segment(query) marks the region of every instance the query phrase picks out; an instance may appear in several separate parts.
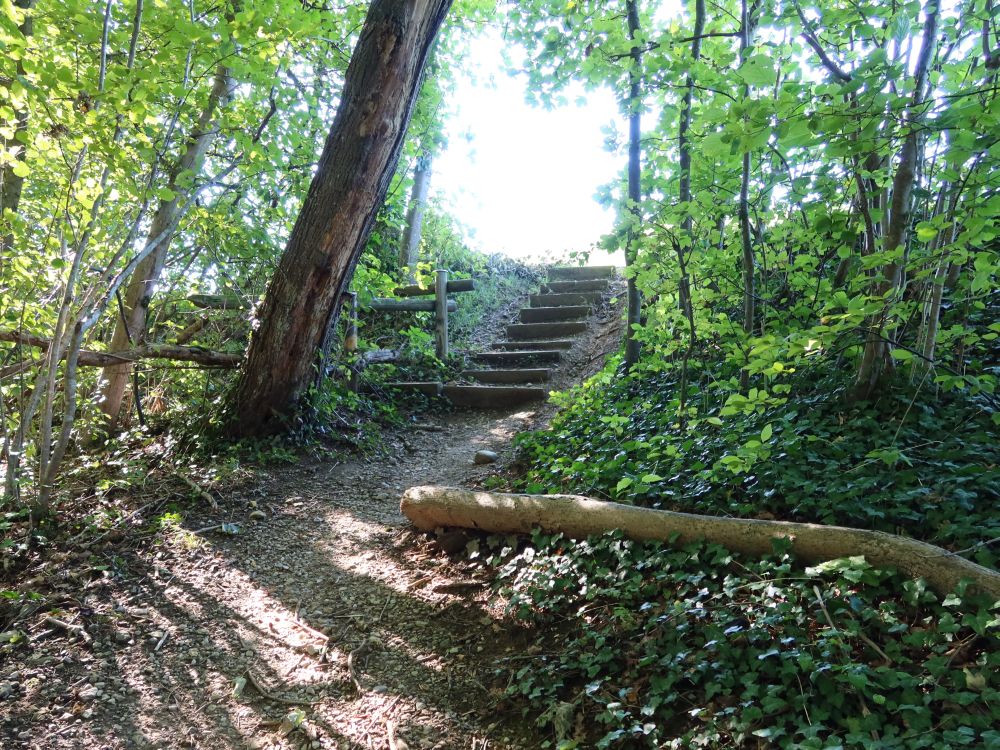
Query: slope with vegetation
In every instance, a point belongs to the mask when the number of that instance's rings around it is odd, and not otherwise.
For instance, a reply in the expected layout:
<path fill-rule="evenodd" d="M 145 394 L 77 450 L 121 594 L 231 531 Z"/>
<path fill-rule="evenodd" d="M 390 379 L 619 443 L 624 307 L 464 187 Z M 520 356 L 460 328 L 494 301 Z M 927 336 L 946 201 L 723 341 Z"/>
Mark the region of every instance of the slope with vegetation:
<path fill-rule="evenodd" d="M 997 275 L 1000 265 L 995 225 L 999 207 L 996 11 L 989 3 L 688 3 L 685 14 L 666 20 L 654 3 L 524 3 L 510 13 L 514 34 L 526 47 L 535 94 L 551 102 L 573 81 L 616 88 L 626 117 L 646 124 L 624 136 L 643 184 L 641 201 L 614 185 L 607 197 L 621 206 L 621 230 L 604 244 L 626 250 L 627 273 L 635 282 L 632 346 L 590 382 L 558 397 L 563 408 L 549 430 L 521 437 L 522 473 L 503 487 L 535 493 L 576 493 L 644 506 L 727 517 L 805 521 L 879 530 L 924 540 L 995 569 L 998 531 Z M 581 542 L 543 534 L 504 566 L 511 614 L 535 629 L 545 654 L 513 675 L 508 692 L 549 728 L 559 747 L 996 747 L 998 712 L 998 603 L 967 588 L 942 593 L 856 556 L 807 568 L 779 544 L 766 559 L 749 559 L 708 543 L 679 548 L 627 541 L 614 534 Z"/>

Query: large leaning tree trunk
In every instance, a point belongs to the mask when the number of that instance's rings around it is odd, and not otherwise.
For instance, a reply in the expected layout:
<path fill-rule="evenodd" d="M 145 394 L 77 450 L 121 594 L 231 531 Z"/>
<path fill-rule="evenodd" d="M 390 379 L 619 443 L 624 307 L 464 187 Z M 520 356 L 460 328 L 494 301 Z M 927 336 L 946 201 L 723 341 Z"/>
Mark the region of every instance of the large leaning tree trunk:
<path fill-rule="evenodd" d="M 481 492 L 452 487 L 420 486 L 408 488 L 401 499 L 400 511 L 421 530 L 449 527 L 469 528 L 494 533 L 529 533 L 536 528 L 578 539 L 619 529 L 627 538 L 684 544 L 702 539 L 742 554 L 760 556 L 773 553 L 773 541 L 787 538 L 796 557 L 803 562 L 818 562 L 850 556 L 863 556 L 874 566 L 895 568 L 910 576 L 923 578 L 940 594 L 951 592 L 963 578 L 970 579 L 975 589 L 1000 599 L 1000 574 L 933 545 L 908 538 L 875 531 L 817 524 L 716 517 L 643 508 L 572 495 L 523 495 Z"/>
<path fill-rule="evenodd" d="M 260 324 L 251 337 L 246 362 L 230 400 L 227 432 L 233 437 L 262 436 L 280 431 L 302 395 L 316 378 L 318 355 L 336 318 L 342 292 L 346 289 L 394 173 L 429 51 L 452 0 L 373 0 L 346 74 L 342 98 L 311 185 L 283 255 L 257 315 Z"/>

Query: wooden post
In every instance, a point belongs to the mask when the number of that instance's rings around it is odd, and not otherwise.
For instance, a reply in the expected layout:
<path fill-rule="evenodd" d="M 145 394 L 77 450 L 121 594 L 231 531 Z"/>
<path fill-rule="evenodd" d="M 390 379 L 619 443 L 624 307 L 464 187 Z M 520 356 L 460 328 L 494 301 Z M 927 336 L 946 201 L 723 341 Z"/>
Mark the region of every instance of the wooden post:
<path fill-rule="evenodd" d="M 344 351 L 349 354 L 356 352 L 358 345 L 358 332 L 357 325 L 358 315 L 357 292 L 346 292 L 347 320 L 345 330 Z M 358 392 L 360 385 L 360 370 L 364 365 L 361 361 L 350 364 L 350 372 L 349 389 L 353 392 Z"/>
<path fill-rule="evenodd" d="M 345 352 L 353 352 L 357 350 L 358 340 L 358 332 L 357 325 L 358 315 L 357 292 L 346 292 L 348 298 L 347 303 L 348 313 L 345 336 L 344 348 Z"/>
<path fill-rule="evenodd" d="M 447 300 L 448 270 L 438 269 L 436 273 L 435 286 L 436 349 L 437 357 L 442 361 L 446 359 L 449 353 L 448 338 L 448 309 Z"/>

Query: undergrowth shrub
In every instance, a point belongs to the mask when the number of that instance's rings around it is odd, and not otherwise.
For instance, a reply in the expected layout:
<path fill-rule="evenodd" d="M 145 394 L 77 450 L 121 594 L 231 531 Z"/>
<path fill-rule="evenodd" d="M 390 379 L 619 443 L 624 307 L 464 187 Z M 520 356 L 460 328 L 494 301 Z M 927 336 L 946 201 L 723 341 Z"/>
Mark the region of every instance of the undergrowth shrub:
<path fill-rule="evenodd" d="M 530 492 L 576 492 L 650 507 L 709 514 L 821 522 L 900 533 L 970 554 L 980 564 L 995 565 L 997 552 L 988 543 L 1000 536 L 1000 444 L 990 402 L 960 392 L 942 393 L 899 386 L 874 402 L 848 405 L 843 398 L 847 380 L 820 366 L 786 380 L 783 388 L 751 388 L 747 396 L 733 393 L 728 380 L 703 378 L 701 390 L 691 392 L 699 413 L 682 427 L 677 418 L 678 373 L 674 369 L 619 378 L 612 366 L 561 398 L 564 407 L 548 430 L 520 435 L 519 446 L 527 470 L 516 486 Z"/>
<path fill-rule="evenodd" d="M 634 542 L 611 534 L 581 542 L 541 535 L 501 569 L 511 616 L 535 629 L 537 655 L 522 657 L 508 671 L 508 697 L 552 732 L 547 747 L 648 748 L 996 748 L 1000 747 L 1000 605 L 959 591 L 942 597 L 890 571 L 873 568 L 861 558 L 841 559 L 803 570 L 779 545 L 770 557 L 757 560 L 737 556 L 714 544 L 693 544 L 682 547 Z"/>

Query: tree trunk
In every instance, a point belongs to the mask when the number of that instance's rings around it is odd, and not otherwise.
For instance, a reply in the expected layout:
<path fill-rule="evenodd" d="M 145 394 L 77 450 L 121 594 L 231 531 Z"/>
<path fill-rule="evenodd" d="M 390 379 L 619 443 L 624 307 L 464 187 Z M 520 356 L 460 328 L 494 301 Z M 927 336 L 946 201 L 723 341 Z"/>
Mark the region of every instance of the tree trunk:
<path fill-rule="evenodd" d="M 689 69 L 686 81 L 678 132 L 679 170 L 678 186 L 679 190 L 679 201 L 684 207 L 685 213 L 682 222 L 682 230 L 689 243 L 685 250 L 690 253 L 694 245 L 693 222 L 690 205 L 691 197 L 691 163 L 689 130 L 691 125 L 694 88 L 693 72 Z M 693 64 L 700 59 L 700 51 L 706 15 L 704 0 L 696 0 L 696 11 L 692 36 L 691 55 Z M 679 287 L 679 304 L 686 317 L 692 316 L 690 283 L 685 271 L 686 265 L 683 257 L 678 257 L 682 270 L 682 276 Z M 677 254 L 682 255 L 685 251 L 684 246 L 677 244 Z M 721 225 L 718 231 L 722 232 Z"/>
<path fill-rule="evenodd" d="M 146 339 L 149 306 L 163 267 L 173 235 L 168 229 L 173 225 L 185 202 L 185 191 L 177 185 L 180 175 L 195 177 L 201 170 L 208 151 L 217 134 L 215 123 L 217 111 L 227 103 L 232 94 L 233 84 L 229 68 L 219 64 L 208 100 L 198 119 L 181 155 L 169 174 L 168 187 L 174 194 L 169 200 L 161 200 L 150 226 L 147 242 L 164 235 L 155 248 L 137 267 L 131 277 L 119 310 L 110 347 L 112 353 L 143 345 Z M 116 428 L 132 365 L 126 363 L 109 367 L 102 372 L 100 408 L 109 429 Z"/>
<path fill-rule="evenodd" d="M 404 271 L 411 282 L 416 282 L 416 268 L 419 258 L 419 250 L 422 232 L 422 220 L 428 197 L 432 159 L 428 154 L 419 158 L 416 165 L 409 209 L 407 215 L 407 220 L 400 246 L 400 266 Z"/>
<path fill-rule="evenodd" d="M 632 214 L 625 255 L 627 267 L 634 267 L 637 257 L 637 239 L 640 233 L 642 216 L 641 209 L 641 152 L 642 60 L 640 46 L 634 42 L 630 52 L 631 65 L 629 71 L 630 90 L 628 99 L 629 129 L 628 164 L 628 209 Z M 641 324 L 642 295 L 635 282 L 634 275 L 630 274 L 627 280 L 627 318 L 625 352 L 625 364 L 629 369 L 638 362 L 640 350 L 636 327 Z M 640 28 L 638 5 L 638 0 L 625 0 L 629 40 L 634 40 Z"/>
<path fill-rule="evenodd" d="M 691 163 L 689 130 L 691 125 L 694 89 L 694 76 L 689 68 L 678 131 L 679 169 L 679 201 L 684 207 L 685 214 L 682 223 L 682 231 L 687 243 L 686 248 L 682 242 L 675 242 L 680 277 L 678 292 L 678 303 L 688 323 L 688 345 L 683 356 L 679 388 L 679 416 L 682 426 L 686 424 L 686 409 L 690 359 L 694 353 L 696 342 L 696 334 L 690 278 L 687 269 L 687 259 L 694 246 L 693 219 L 691 212 Z M 699 59 L 706 14 L 704 0 L 696 0 L 696 9 L 691 51 L 693 64 Z M 721 237 L 724 230 L 724 218 L 720 215 L 717 220 L 717 227 Z"/>
<path fill-rule="evenodd" d="M 13 243 L 13 233 L 3 215 L 8 211 L 15 215 L 18 211 L 24 178 L 15 173 L 15 167 L 25 161 L 27 146 L 17 137 L 27 132 L 28 114 L 25 110 L 14 112 L 16 123 L 14 137 L 9 141 L 0 138 L 0 144 L 6 149 L 14 147 L 19 149 L 14 163 L 6 163 L 0 169 L 0 264 L 11 250 Z M 18 29 L 26 40 L 33 34 L 33 21 L 31 13 L 36 0 L 15 0 L 14 6 L 27 13 Z M 16 68 L 19 75 L 24 75 L 23 63 L 19 60 Z"/>
<path fill-rule="evenodd" d="M 748 150 L 742 156 L 742 164 L 738 211 L 742 258 L 743 299 L 743 331 L 748 340 L 753 335 L 755 312 L 755 287 L 754 256 L 751 235 L 749 211 L 749 192 L 751 155 Z M 748 57 L 755 24 L 754 14 L 756 2 L 753 9 L 748 8 L 748 0 L 742 0 L 741 14 L 740 59 L 744 60 Z M 740 389 L 745 392 L 749 386 L 749 371 L 744 367 L 740 374 Z M 744 85 L 743 90 L 743 98 L 749 98 L 749 85 Z M 751 348 L 748 341 L 746 345 L 747 351 Z"/>
<path fill-rule="evenodd" d="M 244 369 L 229 401 L 228 433 L 234 437 L 258 436 L 278 432 L 314 379 L 318 355 L 336 318 L 340 296 L 349 283 L 395 169 L 427 57 L 452 0 L 373 0 L 346 75 L 340 104 L 317 167 L 317 171 L 257 317 L 261 323 L 252 336 Z"/>
<path fill-rule="evenodd" d="M 904 244 L 911 218 L 912 195 L 921 148 L 920 123 L 923 117 L 922 108 L 926 93 L 926 81 L 936 45 L 936 36 L 940 5 L 939 0 L 930 0 L 927 7 L 921 48 L 914 72 L 914 88 L 906 118 L 907 131 L 899 154 L 899 161 L 892 185 L 892 193 L 888 225 L 883 244 L 883 252 L 894 252 Z M 881 280 L 875 286 L 875 295 L 886 298 L 883 310 L 869 320 L 864 350 L 854 385 L 854 398 L 860 400 L 869 399 L 877 389 L 884 375 L 891 367 L 890 346 L 884 333 L 891 312 L 890 303 L 902 281 L 904 263 L 893 259 L 883 268 Z"/>
<path fill-rule="evenodd" d="M 742 554 L 761 556 L 773 553 L 773 541 L 787 538 L 795 555 L 802 562 L 812 563 L 849 556 L 864 556 L 871 565 L 895 568 L 909 575 L 923 578 L 940 594 L 951 592 L 962 578 L 970 578 L 976 588 L 995 598 L 1000 597 L 1000 574 L 926 543 L 881 532 L 815 524 L 715 517 L 643 508 L 570 495 L 519 495 L 473 491 L 450 487 L 422 486 L 407 489 L 401 500 L 400 511 L 421 530 L 449 527 L 470 528 L 492 533 L 528 533 L 537 528 L 579 539 L 617 529 L 631 539 L 664 541 L 679 544 L 705 540 Z"/>

